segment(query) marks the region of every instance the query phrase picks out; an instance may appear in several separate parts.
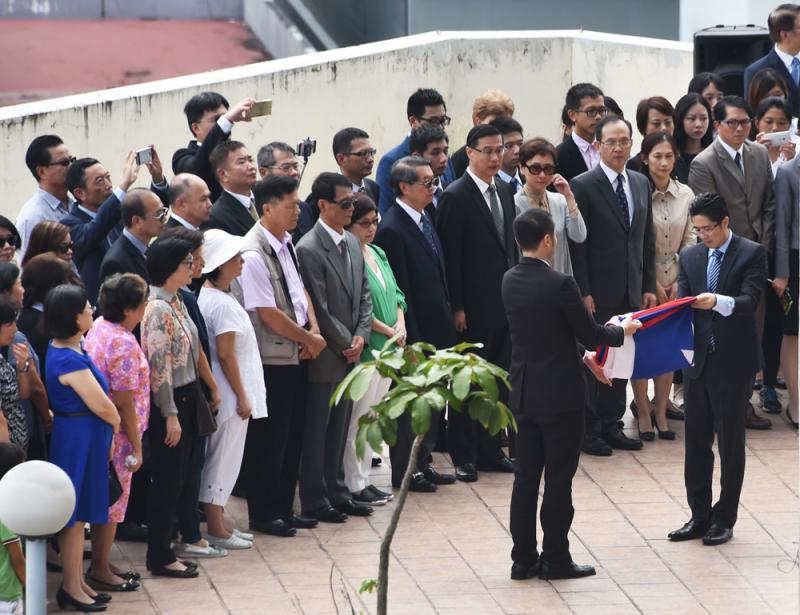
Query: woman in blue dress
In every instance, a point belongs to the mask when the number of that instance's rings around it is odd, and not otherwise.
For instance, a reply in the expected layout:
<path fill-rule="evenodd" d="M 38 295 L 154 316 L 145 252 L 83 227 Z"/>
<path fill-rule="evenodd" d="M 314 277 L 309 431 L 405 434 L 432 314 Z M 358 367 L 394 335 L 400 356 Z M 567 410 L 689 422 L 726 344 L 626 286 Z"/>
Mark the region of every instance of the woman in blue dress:
<path fill-rule="evenodd" d="M 108 470 L 112 432 L 119 428 L 121 418 L 107 394 L 108 387 L 105 379 L 81 346 L 82 337 L 92 326 L 92 310 L 84 290 L 78 286 L 63 284 L 49 291 L 44 302 L 44 320 L 47 333 L 51 338 L 46 369 L 47 394 L 55 417 L 51 441 L 50 460 L 69 475 L 76 492 L 76 505 L 68 524 L 58 535 L 63 571 L 63 582 L 57 593 L 58 604 L 62 608 L 68 605 L 82 612 L 104 611 L 110 597 L 96 594 L 84 581 L 82 561 L 85 523 L 104 524 L 108 522 L 109 496 Z"/>

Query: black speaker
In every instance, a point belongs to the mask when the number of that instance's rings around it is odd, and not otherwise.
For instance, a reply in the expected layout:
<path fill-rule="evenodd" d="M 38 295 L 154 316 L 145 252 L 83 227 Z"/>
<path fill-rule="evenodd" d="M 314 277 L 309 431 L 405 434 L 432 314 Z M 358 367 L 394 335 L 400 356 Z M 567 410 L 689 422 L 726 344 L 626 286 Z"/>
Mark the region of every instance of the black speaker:
<path fill-rule="evenodd" d="M 725 83 L 724 94 L 744 96 L 743 87 L 743 75 L 747 66 L 769 53 L 773 45 L 766 28 L 750 24 L 742 26 L 729 26 L 719 25 L 703 29 L 694 34 L 694 73 L 712 72 L 722 77 Z"/>

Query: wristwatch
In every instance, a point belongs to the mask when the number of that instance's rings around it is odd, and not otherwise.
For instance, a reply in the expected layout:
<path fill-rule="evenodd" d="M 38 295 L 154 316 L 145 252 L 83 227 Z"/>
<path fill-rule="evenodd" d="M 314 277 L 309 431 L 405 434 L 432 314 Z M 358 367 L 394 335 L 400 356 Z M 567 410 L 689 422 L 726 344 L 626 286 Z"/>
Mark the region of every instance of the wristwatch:
<path fill-rule="evenodd" d="M 24 373 L 29 371 L 30 365 L 30 361 L 28 358 L 25 362 L 24 366 L 21 368 L 18 366 L 15 368 L 17 372 L 21 372 Z"/>

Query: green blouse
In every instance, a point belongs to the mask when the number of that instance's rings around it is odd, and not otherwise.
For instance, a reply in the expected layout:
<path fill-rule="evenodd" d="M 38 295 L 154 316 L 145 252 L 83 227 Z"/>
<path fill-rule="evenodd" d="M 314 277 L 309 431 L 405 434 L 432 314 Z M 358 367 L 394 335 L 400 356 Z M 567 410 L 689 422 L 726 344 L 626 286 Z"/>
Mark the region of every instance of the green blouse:
<path fill-rule="evenodd" d="M 407 308 L 404 294 L 398 286 L 384 251 L 380 247 L 369 243 L 368 247 L 372 252 L 383 280 L 383 285 L 379 278 L 372 270 L 370 266 L 365 262 L 370 289 L 372 295 L 373 313 L 374 318 L 391 327 L 397 323 L 397 310 L 398 306 L 405 312 Z M 370 335 L 370 344 L 365 347 L 360 359 L 363 362 L 373 360 L 370 350 L 374 349 L 381 350 L 388 337 L 373 330 Z"/>

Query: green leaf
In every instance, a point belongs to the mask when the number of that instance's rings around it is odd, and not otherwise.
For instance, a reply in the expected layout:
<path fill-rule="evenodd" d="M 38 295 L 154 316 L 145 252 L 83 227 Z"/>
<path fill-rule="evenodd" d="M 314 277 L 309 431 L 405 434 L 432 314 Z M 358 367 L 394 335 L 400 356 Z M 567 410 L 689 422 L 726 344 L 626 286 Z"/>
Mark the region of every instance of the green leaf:
<path fill-rule="evenodd" d="M 358 459 L 363 459 L 364 455 L 367 438 L 367 431 L 370 423 L 364 422 L 362 417 L 360 418 L 356 438 L 356 451 Z"/>
<path fill-rule="evenodd" d="M 386 415 L 378 416 L 378 421 L 383 432 L 384 441 L 390 446 L 394 446 L 396 443 L 398 426 L 396 420 L 390 418 Z"/>
<path fill-rule="evenodd" d="M 378 583 L 376 579 L 368 579 L 363 581 L 358 591 L 359 594 L 366 593 L 372 593 L 377 587 Z"/>
<path fill-rule="evenodd" d="M 417 398 L 417 394 L 416 391 L 406 391 L 405 393 L 398 395 L 387 401 L 386 410 L 386 415 L 392 419 L 396 419 L 404 413 L 408 405 L 413 399 Z"/>
<path fill-rule="evenodd" d="M 478 366 L 473 369 L 473 376 L 472 380 L 478 384 L 486 393 L 492 401 L 497 401 L 498 397 L 498 390 L 497 383 L 493 374 L 489 370 L 482 366 Z"/>
<path fill-rule="evenodd" d="M 364 396 L 368 389 L 373 377 L 376 372 L 376 366 L 374 365 L 365 364 L 365 365 L 353 379 L 349 392 L 349 397 L 354 401 L 358 401 Z"/>
<path fill-rule="evenodd" d="M 373 451 L 379 451 L 382 449 L 383 439 L 383 435 L 381 427 L 378 422 L 373 422 L 368 426 L 366 438 L 370 445 Z"/>
<path fill-rule="evenodd" d="M 412 429 L 416 435 L 426 434 L 430 428 L 431 416 L 431 410 L 430 405 L 425 397 L 417 397 L 412 404 Z"/>
<path fill-rule="evenodd" d="M 381 357 L 381 362 L 385 365 L 396 371 L 401 370 L 405 365 L 405 360 L 401 356 L 393 355 L 389 355 L 391 356 Z"/>
<path fill-rule="evenodd" d="M 461 401 L 454 395 L 450 389 L 441 388 L 437 390 L 445 399 L 450 407 L 460 412 L 461 406 Z"/>
<path fill-rule="evenodd" d="M 482 425 L 487 428 L 491 417 L 495 409 L 495 405 L 492 401 L 488 399 L 486 395 L 482 393 L 476 393 L 470 401 L 469 406 L 470 415 Z"/>
<path fill-rule="evenodd" d="M 453 392 L 456 397 L 461 400 L 464 400 L 469 393 L 472 371 L 472 367 L 464 367 L 456 374 L 453 383 Z"/>
<path fill-rule="evenodd" d="M 447 389 L 433 389 L 424 394 L 424 398 L 427 400 L 431 407 L 437 410 L 443 410 L 445 406 L 446 402 L 446 398 L 442 395 L 442 391 Z"/>
<path fill-rule="evenodd" d="M 357 366 L 347 374 L 337 387 L 334 392 L 329 401 L 329 406 L 332 407 L 339 404 L 343 397 L 347 397 L 348 399 L 352 399 L 348 390 L 352 381 L 362 372 L 364 368 L 374 364 L 370 362 L 368 363 L 364 363 Z"/>
<path fill-rule="evenodd" d="M 452 350 L 457 353 L 462 354 L 467 350 L 474 348 L 483 348 L 483 343 L 476 343 L 462 342 L 452 347 Z"/>

